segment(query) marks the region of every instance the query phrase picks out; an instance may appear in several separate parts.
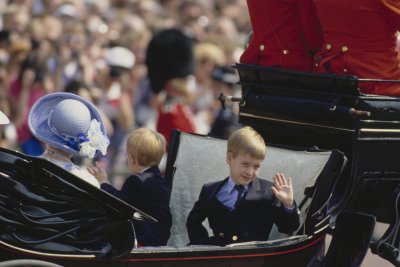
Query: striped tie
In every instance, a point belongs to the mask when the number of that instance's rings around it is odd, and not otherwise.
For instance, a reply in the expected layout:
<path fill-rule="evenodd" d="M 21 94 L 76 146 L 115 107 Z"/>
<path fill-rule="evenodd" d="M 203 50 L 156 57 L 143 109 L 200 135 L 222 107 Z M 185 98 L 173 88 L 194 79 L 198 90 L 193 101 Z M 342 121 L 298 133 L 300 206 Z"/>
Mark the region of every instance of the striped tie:
<path fill-rule="evenodd" d="M 236 201 L 234 206 L 235 208 L 235 210 L 238 206 L 244 199 L 246 195 L 247 191 L 244 187 L 243 185 L 238 184 L 234 187 L 238 192 L 238 193 Z"/>

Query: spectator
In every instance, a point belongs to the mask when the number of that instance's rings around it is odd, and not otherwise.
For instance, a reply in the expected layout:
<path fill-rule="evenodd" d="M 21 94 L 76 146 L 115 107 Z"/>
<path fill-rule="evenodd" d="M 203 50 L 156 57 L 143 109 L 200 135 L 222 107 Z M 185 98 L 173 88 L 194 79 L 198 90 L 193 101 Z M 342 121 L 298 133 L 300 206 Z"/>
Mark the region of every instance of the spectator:
<path fill-rule="evenodd" d="M 132 93 L 129 87 L 130 85 L 130 69 L 135 65 L 135 56 L 129 49 L 122 47 L 112 47 L 107 51 L 106 58 L 107 68 L 104 69 L 100 78 L 102 82 L 100 86 L 103 90 L 102 96 L 98 103 L 98 107 L 106 116 L 112 124 L 113 132 L 110 138 L 110 147 L 107 156 L 108 165 L 110 170 L 114 167 L 116 158 L 120 151 L 126 134 L 134 127 L 135 123 L 134 111 L 132 104 Z"/>
<path fill-rule="evenodd" d="M 225 65 L 226 62 L 224 53 L 222 49 L 216 45 L 210 42 L 199 42 L 194 46 L 195 68 L 195 89 L 190 98 L 191 106 L 194 113 L 197 132 L 202 134 L 206 134 L 209 132 L 213 114 L 213 106 L 215 98 L 213 90 L 213 83 L 212 74 L 217 67 Z"/>
<path fill-rule="evenodd" d="M 169 107 L 181 110 L 186 125 L 190 126 L 189 131 L 201 131 L 192 120 L 190 101 L 195 84 L 193 68 L 185 80 L 179 75 L 174 77 L 161 92 L 151 89 L 146 61 L 147 47 L 153 36 L 167 29 L 179 28 L 193 40 L 217 44 L 224 52 L 227 65 L 238 62 L 239 47 L 251 28 L 248 22 L 248 14 L 242 12 L 245 2 L 234 0 L 206 0 L 200 3 L 189 0 L 165 0 L 121 1 L 99 0 L 80 1 L 76 0 L 60 1 L 36 1 L 0 1 L 0 63 L 2 67 L 0 71 L 1 87 L 11 99 L 10 126 L 21 127 L 22 114 L 29 111 L 29 101 L 33 102 L 42 95 L 64 88 L 75 80 L 81 81 L 89 87 L 94 103 L 100 109 L 104 108 L 105 94 L 109 89 L 109 65 L 106 59 L 110 47 L 124 47 L 135 55 L 135 63 L 133 67 L 124 71 L 124 78 L 117 78 L 121 81 L 123 98 L 130 107 L 121 112 L 116 108 L 113 113 L 103 112 L 109 120 L 116 122 L 115 112 L 120 114 L 127 131 L 143 125 L 156 129 L 159 111 L 167 111 Z M 28 102 L 21 98 L 15 85 L 20 76 L 21 63 L 29 56 L 34 55 L 46 73 L 43 81 L 34 82 L 29 94 L 36 90 L 41 93 L 35 98 L 30 94 Z M 118 160 L 116 164 L 109 163 L 107 170 L 111 181 L 113 176 L 126 177 L 125 163 Z M 110 148 L 116 148 L 115 153 L 121 160 L 125 161 L 123 138 L 111 138 Z M 29 131 L 19 131 L 17 136 L 21 143 L 31 137 Z M 170 90 L 175 84 L 185 85 L 186 90 Z M 203 129 L 210 129 L 209 121 L 203 120 Z M 23 109 L 18 108 L 20 99 Z M 30 76 L 36 76 L 32 74 L 27 75 L 27 83 Z M 110 137 L 115 136 L 110 129 Z"/>
<path fill-rule="evenodd" d="M 227 102 L 222 105 L 217 101 L 218 97 L 221 93 L 225 95 L 237 97 L 240 93 L 237 87 L 237 83 L 239 78 L 235 71 L 232 67 L 228 66 L 223 66 L 215 69 L 212 75 L 214 82 L 213 88 L 214 90 L 214 105 L 213 116 L 212 120 L 211 125 L 210 135 L 222 138 L 227 138 L 236 130 L 240 128 L 239 119 L 239 110 L 238 106 Z"/>
<path fill-rule="evenodd" d="M 48 92 L 45 87 L 46 71 L 45 67 L 42 62 L 39 61 L 36 55 L 31 54 L 22 62 L 18 77 L 11 84 L 10 89 L 10 93 L 12 101 L 12 105 L 16 108 L 16 113 L 14 117 L 14 121 L 17 128 L 18 139 L 18 143 L 20 146 L 23 153 L 30 155 L 38 156 L 43 153 L 43 148 L 39 141 L 30 133 L 28 126 L 28 115 L 32 106 L 37 100 Z"/>

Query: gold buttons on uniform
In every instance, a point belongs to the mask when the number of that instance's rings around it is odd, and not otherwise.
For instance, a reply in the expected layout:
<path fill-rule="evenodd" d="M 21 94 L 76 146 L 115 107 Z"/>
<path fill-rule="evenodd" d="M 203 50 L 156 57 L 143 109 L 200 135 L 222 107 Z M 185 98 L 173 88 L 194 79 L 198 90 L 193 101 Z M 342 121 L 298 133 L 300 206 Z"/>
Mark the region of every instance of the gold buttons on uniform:
<path fill-rule="evenodd" d="M 222 232 L 218 234 L 220 238 L 221 237 L 224 237 L 224 232 L 223 234 Z"/>
<path fill-rule="evenodd" d="M 285 55 L 289 54 L 289 50 L 286 49 L 282 51 L 284 55 Z"/>
<path fill-rule="evenodd" d="M 259 47 L 259 50 L 262 51 L 266 48 L 265 47 L 262 43 Z"/>
<path fill-rule="evenodd" d="M 325 48 L 327 49 L 325 50 L 331 50 L 332 46 L 331 44 L 326 44 Z"/>
<path fill-rule="evenodd" d="M 233 237 L 232 235 L 232 240 L 235 241 L 239 238 L 235 235 Z"/>
<path fill-rule="evenodd" d="M 343 51 L 341 52 L 347 52 L 348 51 L 348 47 L 346 46 L 342 46 L 341 50 Z"/>
<path fill-rule="evenodd" d="M 315 63 L 315 67 L 318 67 L 320 65 L 317 63 Z"/>
<path fill-rule="evenodd" d="M 347 69 L 343 69 L 343 72 L 347 72 L 348 70 Z"/>

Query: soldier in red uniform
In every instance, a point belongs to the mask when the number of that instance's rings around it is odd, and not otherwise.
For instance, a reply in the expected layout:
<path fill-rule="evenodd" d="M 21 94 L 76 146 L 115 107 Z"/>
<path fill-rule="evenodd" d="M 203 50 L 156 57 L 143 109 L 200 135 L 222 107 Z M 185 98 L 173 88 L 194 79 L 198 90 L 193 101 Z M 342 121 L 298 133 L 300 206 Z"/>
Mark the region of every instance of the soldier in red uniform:
<path fill-rule="evenodd" d="M 400 30 L 400 0 L 314 0 L 318 16 L 321 23 L 324 39 L 324 44 L 322 50 L 315 56 L 314 61 L 316 72 L 355 76 L 360 78 L 400 80 L 399 57 L 399 52 L 396 46 L 397 31 Z M 386 82 L 360 82 L 360 88 L 362 93 L 398 96 L 400 95 L 400 83 Z"/>
<path fill-rule="evenodd" d="M 159 103 L 157 124 L 156 129 L 159 133 L 163 134 L 166 139 L 167 149 L 169 143 L 171 131 L 175 129 L 187 132 L 196 132 L 193 115 L 187 103 L 190 96 L 190 78 L 194 71 L 194 57 L 192 44 L 192 40 L 179 29 L 166 29 L 157 33 L 152 39 L 149 44 L 146 55 L 146 62 L 151 89 L 157 94 L 157 98 Z"/>
<path fill-rule="evenodd" d="M 240 58 L 241 63 L 276 67 L 308 72 L 312 71 L 312 55 L 319 50 L 322 44 L 322 35 L 312 0 L 247 0 L 248 9 L 253 30 L 253 34 L 248 46 Z"/>

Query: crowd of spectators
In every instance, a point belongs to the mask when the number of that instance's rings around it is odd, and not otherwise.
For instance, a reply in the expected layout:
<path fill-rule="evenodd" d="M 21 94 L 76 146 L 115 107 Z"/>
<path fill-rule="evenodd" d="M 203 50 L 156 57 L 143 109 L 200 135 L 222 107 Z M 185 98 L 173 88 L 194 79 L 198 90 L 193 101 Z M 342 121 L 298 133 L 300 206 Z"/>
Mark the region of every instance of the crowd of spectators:
<path fill-rule="evenodd" d="M 195 69 L 192 98 L 189 104 L 194 114 L 197 133 L 208 134 L 212 131 L 220 137 L 225 137 L 237 127 L 237 115 L 234 110 L 228 108 L 228 112 L 222 110 L 217 98 L 220 92 L 231 95 L 241 94 L 235 83 L 236 73 L 230 66 L 238 61 L 251 29 L 246 4 L 244 0 L 84 0 L 0 0 L 0 108 L 11 120 L 10 124 L 1 126 L 0 146 L 32 155 L 40 155 L 43 149 L 40 143 L 31 135 L 27 123 L 27 116 L 31 107 L 37 99 L 48 93 L 64 91 L 81 95 L 94 103 L 104 116 L 111 143 L 106 157 L 100 160 L 108 172 L 112 181 L 124 176 L 126 163 L 125 138 L 129 132 L 139 127 L 147 127 L 154 129 L 156 124 L 158 99 L 149 87 L 145 61 L 147 45 L 155 33 L 165 28 L 179 28 L 194 40 Z"/>

